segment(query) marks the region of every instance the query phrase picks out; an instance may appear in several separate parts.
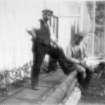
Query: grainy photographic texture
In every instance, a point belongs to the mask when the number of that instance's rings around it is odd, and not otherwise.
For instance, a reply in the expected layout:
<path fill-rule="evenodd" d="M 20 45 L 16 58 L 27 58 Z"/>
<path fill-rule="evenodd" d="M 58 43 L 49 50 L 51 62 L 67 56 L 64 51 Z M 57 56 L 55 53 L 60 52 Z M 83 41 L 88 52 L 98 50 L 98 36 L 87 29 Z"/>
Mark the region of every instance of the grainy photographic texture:
<path fill-rule="evenodd" d="M 0 105 L 105 105 L 105 1 L 103 0 L 55 0 L 0 0 Z"/>

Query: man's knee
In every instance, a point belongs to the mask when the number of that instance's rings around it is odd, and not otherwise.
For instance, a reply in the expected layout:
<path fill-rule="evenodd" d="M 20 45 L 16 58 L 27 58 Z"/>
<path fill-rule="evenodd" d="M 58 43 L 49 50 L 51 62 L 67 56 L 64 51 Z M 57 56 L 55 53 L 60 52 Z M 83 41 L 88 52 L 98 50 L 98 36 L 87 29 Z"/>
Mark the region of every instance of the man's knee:
<path fill-rule="evenodd" d="M 76 69 L 79 74 L 81 74 L 82 78 L 84 78 L 84 80 L 87 76 L 86 71 L 86 69 L 80 65 L 76 65 Z"/>
<path fill-rule="evenodd" d="M 59 53 L 57 49 L 56 48 L 52 48 L 49 50 L 49 54 L 52 58 L 57 59 L 58 59 L 59 55 Z"/>

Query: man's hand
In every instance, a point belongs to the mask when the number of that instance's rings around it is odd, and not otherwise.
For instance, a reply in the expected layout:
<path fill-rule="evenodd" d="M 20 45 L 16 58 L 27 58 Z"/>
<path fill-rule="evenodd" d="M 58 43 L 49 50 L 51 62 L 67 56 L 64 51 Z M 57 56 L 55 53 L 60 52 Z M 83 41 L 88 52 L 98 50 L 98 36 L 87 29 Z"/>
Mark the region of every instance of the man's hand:
<path fill-rule="evenodd" d="M 55 41 L 51 40 L 51 45 L 55 47 L 58 47 L 58 45 Z"/>
<path fill-rule="evenodd" d="M 32 30 L 27 30 L 27 33 L 33 37 L 33 38 L 36 37 L 35 29 L 30 29 Z"/>
<path fill-rule="evenodd" d="M 27 33 L 32 36 L 32 31 L 31 30 L 27 30 Z"/>

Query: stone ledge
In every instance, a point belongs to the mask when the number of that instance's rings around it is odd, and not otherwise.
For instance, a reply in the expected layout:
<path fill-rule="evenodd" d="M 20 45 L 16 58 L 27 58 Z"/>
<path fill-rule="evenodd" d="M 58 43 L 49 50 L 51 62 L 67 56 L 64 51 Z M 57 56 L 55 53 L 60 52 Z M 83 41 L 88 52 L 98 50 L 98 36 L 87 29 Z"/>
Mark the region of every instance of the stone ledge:
<path fill-rule="evenodd" d="M 71 73 L 64 81 L 64 82 L 59 85 L 55 90 L 53 94 L 52 94 L 47 98 L 46 99 L 41 105 L 59 105 L 57 104 L 61 105 L 60 104 L 64 105 L 68 105 L 68 101 L 71 102 L 69 101 L 73 98 L 70 98 L 74 95 L 72 94 L 75 93 L 75 86 L 77 82 L 77 79 L 75 77 L 77 74 L 77 72 L 75 71 Z M 79 91 L 79 95 L 77 99 L 78 100 L 79 100 L 81 95 L 80 96 L 80 92 Z"/>

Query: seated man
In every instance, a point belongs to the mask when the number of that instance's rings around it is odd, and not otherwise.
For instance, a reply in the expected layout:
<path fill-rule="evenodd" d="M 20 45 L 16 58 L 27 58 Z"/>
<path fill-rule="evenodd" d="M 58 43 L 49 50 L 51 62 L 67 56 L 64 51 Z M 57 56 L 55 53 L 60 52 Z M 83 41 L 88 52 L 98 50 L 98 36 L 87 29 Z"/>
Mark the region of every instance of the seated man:
<path fill-rule="evenodd" d="M 64 73 L 64 74 L 69 75 L 72 71 L 77 70 L 77 77 L 78 81 L 80 84 L 81 85 L 84 87 L 88 87 L 87 86 L 91 78 L 91 74 L 92 74 L 90 70 L 86 67 L 85 68 L 84 62 L 81 61 L 71 57 L 71 58 L 68 59 L 65 55 L 62 49 L 63 48 L 61 48 L 57 45 L 58 46 L 54 47 L 49 46 L 49 49 L 48 54 L 58 61 L 60 66 L 62 69 Z"/>

